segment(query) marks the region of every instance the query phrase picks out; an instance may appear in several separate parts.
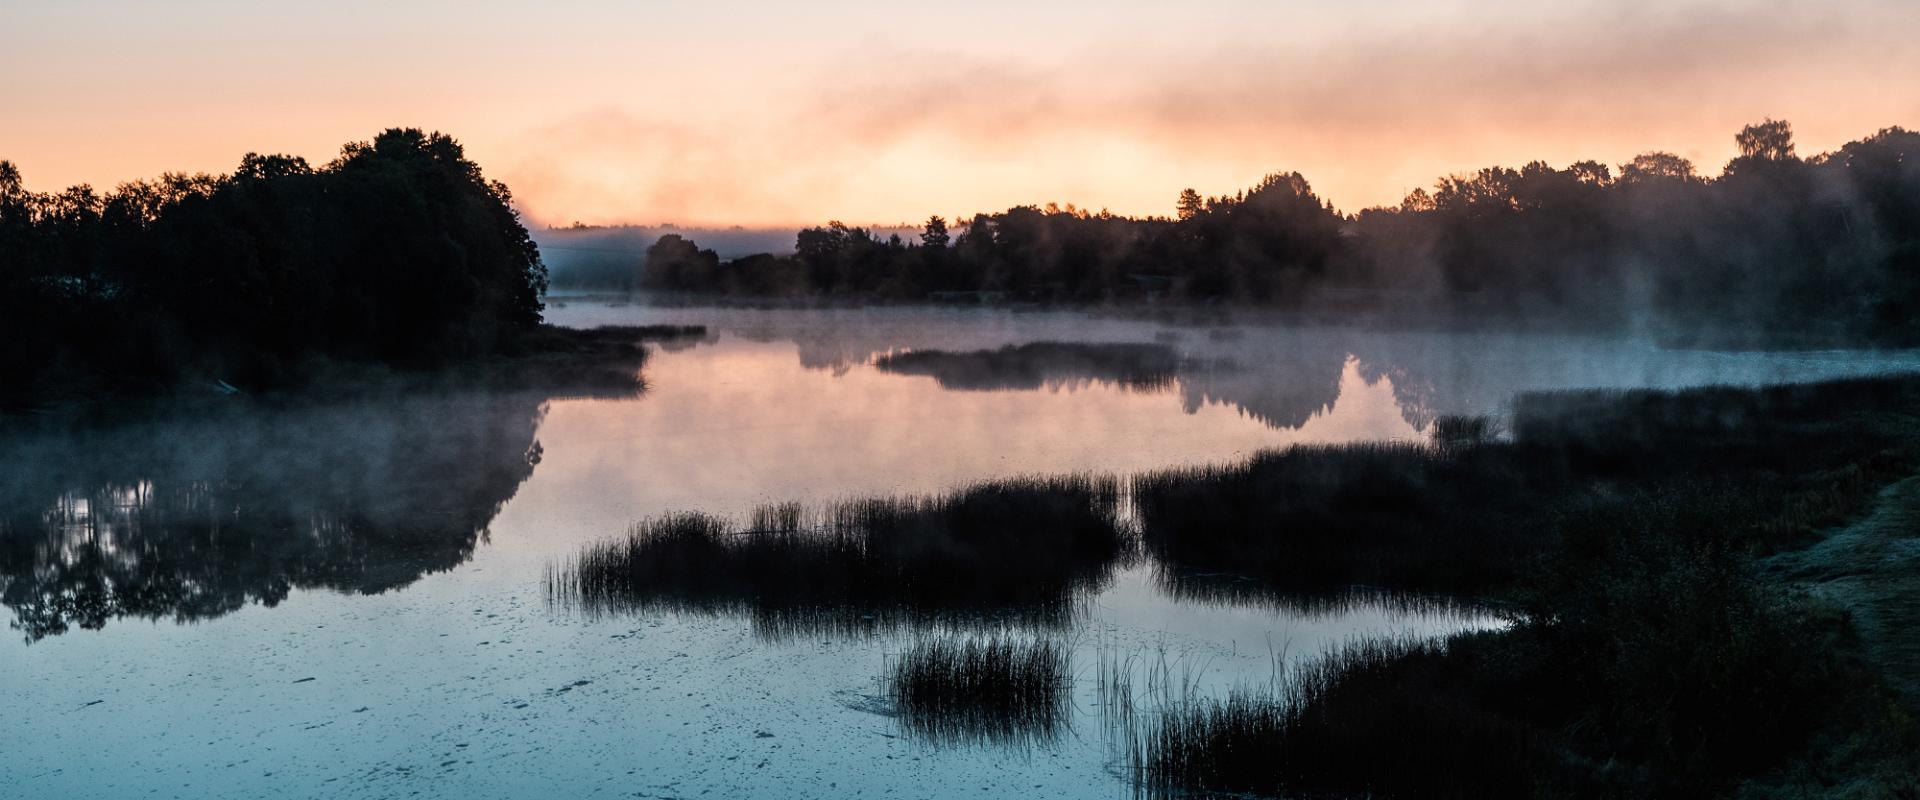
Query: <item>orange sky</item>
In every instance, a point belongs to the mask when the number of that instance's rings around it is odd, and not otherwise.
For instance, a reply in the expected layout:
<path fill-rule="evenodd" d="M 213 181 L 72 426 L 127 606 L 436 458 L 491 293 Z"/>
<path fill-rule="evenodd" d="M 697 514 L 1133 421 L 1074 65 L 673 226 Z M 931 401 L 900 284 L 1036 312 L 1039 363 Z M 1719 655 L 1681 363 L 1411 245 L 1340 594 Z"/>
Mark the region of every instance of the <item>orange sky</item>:
<path fill-rule="evenodd" d="M 0 151 L 40 190 L 83 181 L 103 186 L 168 170 L 228 171 L 249 149 L 330 158 L 340 144 L 397 124 L 444 130 L 460 137 L 491 176 L 508 182 L 534 221 L 790 225 L 828 220 L 881 224 L 1058 200 L 1125 213 L 1168 213 L 1180 187 L 1229 193 L 1274 170 L 1299 170 L 1343 210 L 1391 202 L 1442 174 L 1539 158 L 1556 163 L 1591 157 L 1617 164 L 1646 149 L 1675 150 L 1717 173 L 1741 124 L 1771 115 L 1792 120 L 1805 155 L 1891 125 L 1920 126 L 1920 5 L 1912 0 L 1844 0 L 1826 3 L 1699 2 L 1322 2 L 1237 0 L 973 3 L 496 1 L 66 0 L 0 5 Z"/>

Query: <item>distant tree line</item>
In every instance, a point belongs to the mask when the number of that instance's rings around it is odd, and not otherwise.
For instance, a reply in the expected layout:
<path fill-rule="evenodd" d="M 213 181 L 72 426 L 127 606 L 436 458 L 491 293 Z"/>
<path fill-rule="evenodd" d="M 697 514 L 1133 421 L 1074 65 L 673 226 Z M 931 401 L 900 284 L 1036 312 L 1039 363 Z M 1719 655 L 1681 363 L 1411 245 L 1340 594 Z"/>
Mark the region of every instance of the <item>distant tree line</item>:
<path fill-rule="evenodd" d="M 540 321 L 547 276 L 535 245 L 513 211 L 506 186 L 486 179 L 456 141 L 445 135 L 393 128 L 368 141 L 347 144 L 337 159 L 316 168 L 297 156 L 248 154 L 231 175 L 170 174 L 103 193 L 83 184 L 52 194 L 29 192 L 13 164 L 0 161 L 0 335 L 8 342 L 0 358 L 0 383 L 16 389 L 90 376 L 114 383 L 163 383 L 189 374 L 263 383 L 307 356 L 421 365 L 491 351 Z"/>
<path fill-rule="evenodd" d="M 1247 191 L 1218 198 L 1182 191 L 1173 217 L 1132 218 L 1050 205 L 975 216 L 957 227 L 933 216 L 915 242 L 837 223 L 800 231 L 792 256 L 755 255 L 725 262 L 680 236 L 663 236 L 637 268 L 643 288 L 696 293 L 910 300 L 980 298 L 1079 303 L 1149 296 L 1417 320 L 1543 324 L 1590 329 L 1650 328 L 1666 335 L 1702 337 L 1717 343 L 1920 343 L 1920 135 L 1896 126 L 1812 159 L 1797 157 L 1788 122 L 1769 120 L 1744 128 L 1736 138 L 1740 152 L 1716 178 L 1702 177 L 1691 162 L 1672 153 L 1648 152 L 1615 169 L 1590 160 L 1557 169 L 1541 161 L 1453 176 L 1409 195 L 1401 204 L 1344 215 L 1317 196 L 1299 173 L 1272 174 Z"/>

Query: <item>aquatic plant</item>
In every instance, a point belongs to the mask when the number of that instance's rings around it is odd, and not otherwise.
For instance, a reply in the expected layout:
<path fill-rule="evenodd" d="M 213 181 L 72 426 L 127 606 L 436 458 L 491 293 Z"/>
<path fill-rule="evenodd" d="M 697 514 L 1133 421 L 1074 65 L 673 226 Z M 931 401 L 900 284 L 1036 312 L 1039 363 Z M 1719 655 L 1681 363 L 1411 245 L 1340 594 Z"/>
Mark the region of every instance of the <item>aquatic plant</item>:
<path fill-rule="evenodd" d="M 1433 421 L 1430 431 L 1431 438 L 1438 447 L 1449 448 L 1470 447 L 1488 443 L 1498 437 L 1498 421 L 1488 416 L 1450 416 L 1439 416 Z"/>
<path fill-rule="evenodd" d="M 855 632 L 911 624 L 1059 627 L 1074 617 L 1079 596 L 1103 584 L 1115 566 L 1132 552 L 1131 540 L 1118 523 L 1119 483 L 1111 478 L 1068 476 L 981 483 L 942 497 L 876 498 L 844 502 L 816 509 L 788 503 L 758 509 L 745 527 L 699 514 L 672 515 L 636 524 L 624 539 L 590 546 L 574 559 L 549 569 L 549 595 L 557 604 L 594 614 L 660 610 L 748 613 L 762 634 L 774 638 L 809 631 Z"/>
<path fill-rule="evenodd" d="M 1777 764 L 1818 736 L 1863 753 L 1871 740 L 1909 739 L 1907 718 L 1858 658 L 1844 615 L 1768 587 L 1755 576 L 1750 555 L 1794 546 L 1866 509 L 1881 486 L 1920 467 L 1920 378 L 1899 376 L 1760 389 L 1559 393 L 1521 398 L 1511 438 L 1462 447 L 1406 445 L 1294 449 L 1237 466 L 1153 474 L 1135 482 L 1146 552 L 1159 560 L 1163 584 L 1194 595 L 1291 598 L 1340 580 L 1493 593 L 1515 624 L 1506 631 L 1464 634 L 1439 643 L 1362 645 L 1315 661 L 1266 692 L 1169 704 L 1161 719 L 1131 736 L 1141 788 L 1155 794 L 1214 791 L 1381 797 L 1713 796 Z"/>
<path fill-rule="evenodd" d="M 1446 642 L 1403 637 L 1354 641 L 1298 665 L 1269 687 L 1238 689 L 1224 698 L 1194 698 L 1170 705 L 1144 723 L 1128 762 L 1138 786 L 1149 796 L 1176 796 L 1194 792 L 1228 792 L 1285 795 L 1464 797 L 1525 796 L 1532 777 L 1527 766 L 1540 755 L 1525 726 L 1480 713 L 1445 694 L 1436 694 L 1427 706 L 1410 705 L 1426 685 L 1419 672 L 1448 659 Z"/>
<path fill-rule="evenodd" d="M 1541 476 L 1514 469 L 1514 465 L 1476 453 L 1443 451 L 1410 442 L 1301 448 L 1259 454 L 1245 463 L 1160 471 L 1136 477 L 1131 483 L 1146 552 L 1180 573 L 1237 575 L 1290 592 L 1334 593 L 1356 584 L 1469 594 L 1510 583 L 1551 542 L 1539 529 L 1500 523 L 1509 499 L 1542 489 Z"/>
<path fill-rule="evenodd" d="M 975 743 L 1031 743 L 1052 740 L 1069 721 L 1072 685 L 1069 649 L 1047 638 L 1030 639 L 993 636 L 984 637 L 941 637 L 920 639 L 891 662 L 886 677 L 887 690 L 908 733 L 922 740 L 942 744 Z"/>
<path fill-rule="evenodd" d="M 1741 548 L 1762 552 L 1792 545 L 1862 510 L 1878 487 L 1920 466 L 1913 415 L 1920 414 L 1920 377 L 1898 376 L 1759 389 L 1711 388 L 1681 391 L 1569 392 L 1524 395 L 1517 399 L 1511 439 L 1490 439 L 1478 423 L 1449 422 L 1444 429 L 1475 443 L 1434 447 L 1418 443 L 1306 446 L 1260 454 L 1243 463 L 1161 471 L 1137 477 L 1130 483 L 1145 550 L 1182 583 L 1203 575 L 1230 589 L 1233 580 L 1309 596 L 1359 585 L 1470 596 L 1499 595 L 1520 582 L 1560 545 L 1567 509 L 1624 493 L 1673 491 L 1690 486 L 1691 497 L 1723 510 Z"/>

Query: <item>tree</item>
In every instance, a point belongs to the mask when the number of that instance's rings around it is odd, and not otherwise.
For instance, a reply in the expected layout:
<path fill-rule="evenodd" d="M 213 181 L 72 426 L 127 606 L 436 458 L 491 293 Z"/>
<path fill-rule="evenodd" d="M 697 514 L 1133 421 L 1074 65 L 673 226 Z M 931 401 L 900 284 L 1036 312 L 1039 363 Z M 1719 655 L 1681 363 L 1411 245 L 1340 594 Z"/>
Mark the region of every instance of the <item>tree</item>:
<path fill-rule="evenodd" d="M 1782 161 L 1791 159 L 1795 157 L 1791 126 L 1787 121 L 1768 118 L 1760 123 L 1747 125 L 1735 136 L 1742 158 L 1772 161 Z"/>
<path fill-rule="evenodd" d="M 1596 186 L 1605 186 L 1611 183 L 1611 172 L 1605 164 L 1591 160 L 1573 163 L 1567 170 L 1581 183 Z"/>
<path fill-rule="evenodd" d="M 0 203 L 11 203 L 17 197 L 24 193 L 22 177 L 17 167 L 10 161 L 0 160 Z"/>
<path fill-rule="evenodd" d="M 922 243 L 927 247 L 944 249 L 950 243 L 950 236 L 946 220 L 940 216 L 936 215 L 929 217 L 920 236 Z"/>
<path fill-rule="evenodd" d="M 1182 189 L 1176 204 L 1177 218 L 1183 221 L 1193 219 L 1205 211 L 1205 201 L 1197 191 L 1191 188 Z"/>
<path fill-rule="evenodd" d="M 298 175 L 307 175 L 312 173 L 312 169 L 303 157 L 280 155 L 262 155 L 255 153 L 248 153 L 234 173 L 234 178 L 245 180 L 269 180 Z"/>
<path fill-rule="evenodd" d="M 696 291 L 710 288 L 717 276 L 718 256 L 713 250 L 702 250 L 693 242 L 677 234 L 665 234 L 647 249 L 642 284 L 648 288 Z"/>
<path fill-rule="evenodd" d="M 1694 165 L 1688 160 L 1671 152 L 1657 151 L 1635 156 L 1629 163 L 1621 165 L 1620 182 L 1630 184 L 1635 184 L 1661 180 L 1693 181 L 1697 179 Z"/>
<path fill-rule="evenodd" d="M 796 257 L 812 266 L 823 267 L 831 263 L 849 247 L 852 237 L 850 229 L 842 222 L 834 219 L 827 226 L 803 229 L 797 234 L 795 249 Z"/>

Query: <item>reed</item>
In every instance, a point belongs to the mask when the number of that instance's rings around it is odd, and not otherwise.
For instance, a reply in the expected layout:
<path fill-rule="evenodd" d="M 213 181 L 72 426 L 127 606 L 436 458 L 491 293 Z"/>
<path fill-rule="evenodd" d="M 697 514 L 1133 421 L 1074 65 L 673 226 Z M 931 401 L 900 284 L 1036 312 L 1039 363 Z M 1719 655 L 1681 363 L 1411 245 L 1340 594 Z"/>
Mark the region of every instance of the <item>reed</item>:
<path fill-rule="evenodd" d="M 1118 522 L 1119 486 L 1113 479 L 1068 476 L 982 483 L 939 498 L 868 498 L 814 509 L 791 504 L 759 508 L 744 527 L 704 515 L 673 515 L 636 524 L 625 539 L 591 545 L 572 560 L 549 568 L 547 584 L 551 602 L 592 615 L 663 610 L 745 614 L 762 634 L 772 639 L 815 632 L 847 633 L 914 625 L 1058 628 L 1073 620 L 1081 597 L 1105 584 L 1115 566 L 1131 556 L 1133 541 Z"/>
<path fill-rule="evenodd" d="M 1021 744 L 1051 741 L 1066 727 L 1070 715 L 1072 681 L 1068 648 L 1050 639 L 1027 639 L 993 636 L 921 639 L 894 660 L 887 674 L 887 688 L 907 732 L 919 739 L 940 744 L 988 743 Z"/>

